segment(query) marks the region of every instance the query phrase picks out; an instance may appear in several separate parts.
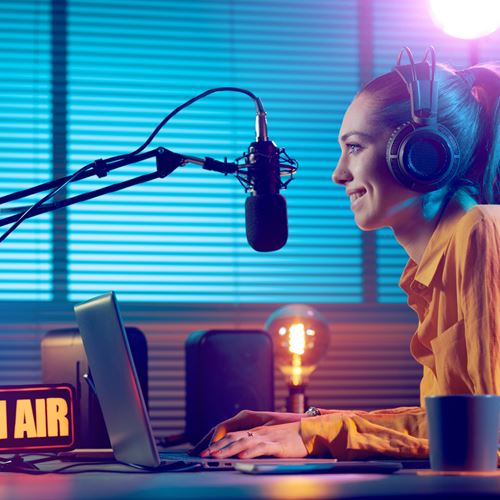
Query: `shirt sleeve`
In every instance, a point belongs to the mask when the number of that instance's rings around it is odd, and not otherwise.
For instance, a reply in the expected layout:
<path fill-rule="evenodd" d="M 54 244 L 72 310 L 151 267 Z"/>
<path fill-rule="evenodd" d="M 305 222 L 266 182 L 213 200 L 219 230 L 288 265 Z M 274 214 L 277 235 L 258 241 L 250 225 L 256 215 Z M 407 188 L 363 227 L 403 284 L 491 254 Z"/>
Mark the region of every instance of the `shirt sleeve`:
<path fill-rule="evenodd" d="M 460 297 L 464 321 L 464 333 L 467 355 L 467 370 L 472 386 L 472 392 L 478 394 L 500 394 L 500 218 L 484 216 L 471 229 L 464 255 L 461 261 L 460 272 L 462 276 L 461 282 Z"/>
<path fill-rule="evenodd" d="M 332 411 L 316 417 L 305 418 L 301 420 L 301 435 L 309 455 L 314 456 L 330 456 L 343 460 L 362 459 L 380 456 L 395 458 L 428 458 L 427 428 L 425 410 L 419 407 L 400 407 L 398 408 L 368 412 L 360 411 Z"/>

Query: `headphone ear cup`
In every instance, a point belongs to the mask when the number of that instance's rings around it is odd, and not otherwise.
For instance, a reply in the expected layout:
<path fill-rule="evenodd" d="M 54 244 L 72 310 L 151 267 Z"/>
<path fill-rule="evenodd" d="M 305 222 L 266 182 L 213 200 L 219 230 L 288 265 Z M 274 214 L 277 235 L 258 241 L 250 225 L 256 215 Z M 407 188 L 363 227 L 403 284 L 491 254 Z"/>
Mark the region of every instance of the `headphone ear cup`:
<path fill-rule="evenodd" d="M 440 124 L 436 126 L 428 126 L 418 127 L 412 122 L 406 122 L 395 129 L 391 135 L 387 144 L 386 155 L 387 164 L 392 175 L 402 185 L 412 190 L 420 192 L 428 192 L 436 190 L 442 187 L 450 181 L 458 171 L 460 163 L 460 153 L 458 145 L 454 136 L 448 129 Z"/>

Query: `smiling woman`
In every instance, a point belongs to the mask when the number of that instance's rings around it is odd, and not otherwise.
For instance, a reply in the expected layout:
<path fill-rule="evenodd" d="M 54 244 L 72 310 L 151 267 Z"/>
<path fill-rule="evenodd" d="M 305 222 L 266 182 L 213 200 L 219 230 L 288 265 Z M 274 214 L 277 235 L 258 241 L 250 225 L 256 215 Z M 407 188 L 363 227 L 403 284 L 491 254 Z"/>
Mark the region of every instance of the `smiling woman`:
<path fill-rule="evenodd" d="M 344 186 L 351 203 L 357 225 L 363 230 L 370 230 L 393 225 L 399 214 L 393 208 L 402 206 L 406 200 L 415 196 L 414 192 L 399 185 L 386 167 L 386 145 L 393 129 L 385 126 L 376 120 L 377 112 L 377 104 L 371 97 L 365 94 L 360 94 L 352 103 L 346 112 L 340 132 L 340 142 L 342 150 L 342 155 L 334 172 L 333 181 Z"/>
<path fill-rule="evenodd" d="M 425 62 L 414 64 L 411 52 L 406 48 L 411 62 L 408 66 L 397 65 L 395 70 L 368 83 L 359 93 L 346 111 L 339 135 L 342 153 L 332 179 L 345 188 L 357 224 L 363 231 L 389 227 L 409 257 L 399 284 L 408 296 L 408 304 L 417 312 L 419 323 L 411 342 L 411 354 L 424 367 L 420 390 L 420 406 L 391 408 L 372 411 L 317 410 L 306 415 L 244 411 L 216 427 L 210 444 L 201 455 L 221 458 L 236 455 L 242 458 L 269 455 L 281 457 L 328 456 L 346 459 L 386 456 L 402 458 L 423 458 L 429 456 L 424 398 L 430 395 L 463 394 L 500 394 L 500 270 L 498 264 L 500 249 L 500 133 L 500 65 L 482 65 L 458 72 L 443 66 L 436 67 L 432 50 L 432 65 Z"/>

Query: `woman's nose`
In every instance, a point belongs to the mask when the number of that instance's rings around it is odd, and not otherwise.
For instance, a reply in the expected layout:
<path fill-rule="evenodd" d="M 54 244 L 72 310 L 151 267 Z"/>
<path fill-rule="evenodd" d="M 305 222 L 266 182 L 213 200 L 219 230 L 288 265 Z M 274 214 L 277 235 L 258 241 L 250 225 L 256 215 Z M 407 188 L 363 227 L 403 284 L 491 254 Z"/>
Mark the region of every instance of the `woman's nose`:
<path fill-rule="evenodd" d="M 341 158 L 332 172 L 332 180 L 334 183 L 342 185 L 352 178 L 351 174 L 345 166 Z"/>

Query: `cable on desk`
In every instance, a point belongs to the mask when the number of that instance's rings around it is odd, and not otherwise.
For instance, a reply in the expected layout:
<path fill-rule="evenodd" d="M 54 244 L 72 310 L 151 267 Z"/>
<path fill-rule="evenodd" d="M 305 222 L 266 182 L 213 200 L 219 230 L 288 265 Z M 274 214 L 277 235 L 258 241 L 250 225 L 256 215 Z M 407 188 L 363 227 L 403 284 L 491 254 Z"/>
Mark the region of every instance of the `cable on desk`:
<path fill-rule="evenodd" d="M 57 460 L 57 456 L 47 454 L 44 458 L 28 461 L 24 460 L 23 455 L 16 455 L 9 459 L 4 459 L 0 458 L 0 472 L 6 472 L 23 473 L 33 475 L 62 474 L 102 473 L 137 474 L 147 474 L 167 472 L 190 472 L 202 469 L 200 464 L 190 464 L 183 461 L 177 461 L 170 463 L 161 465 L 156 468 L 143 467 L 133 464 L 113 461 L 91 462 L 78 462 L 51 470 L 42 470 L 38 468 L 36 464 L 53 460 Z M 71 470 L 80 467 L 88 466 L 90 465 L 94 466 L 107 465 L 120 465 L 130 467 L 134 471 L 128 470 L 95 469 Z"/>

